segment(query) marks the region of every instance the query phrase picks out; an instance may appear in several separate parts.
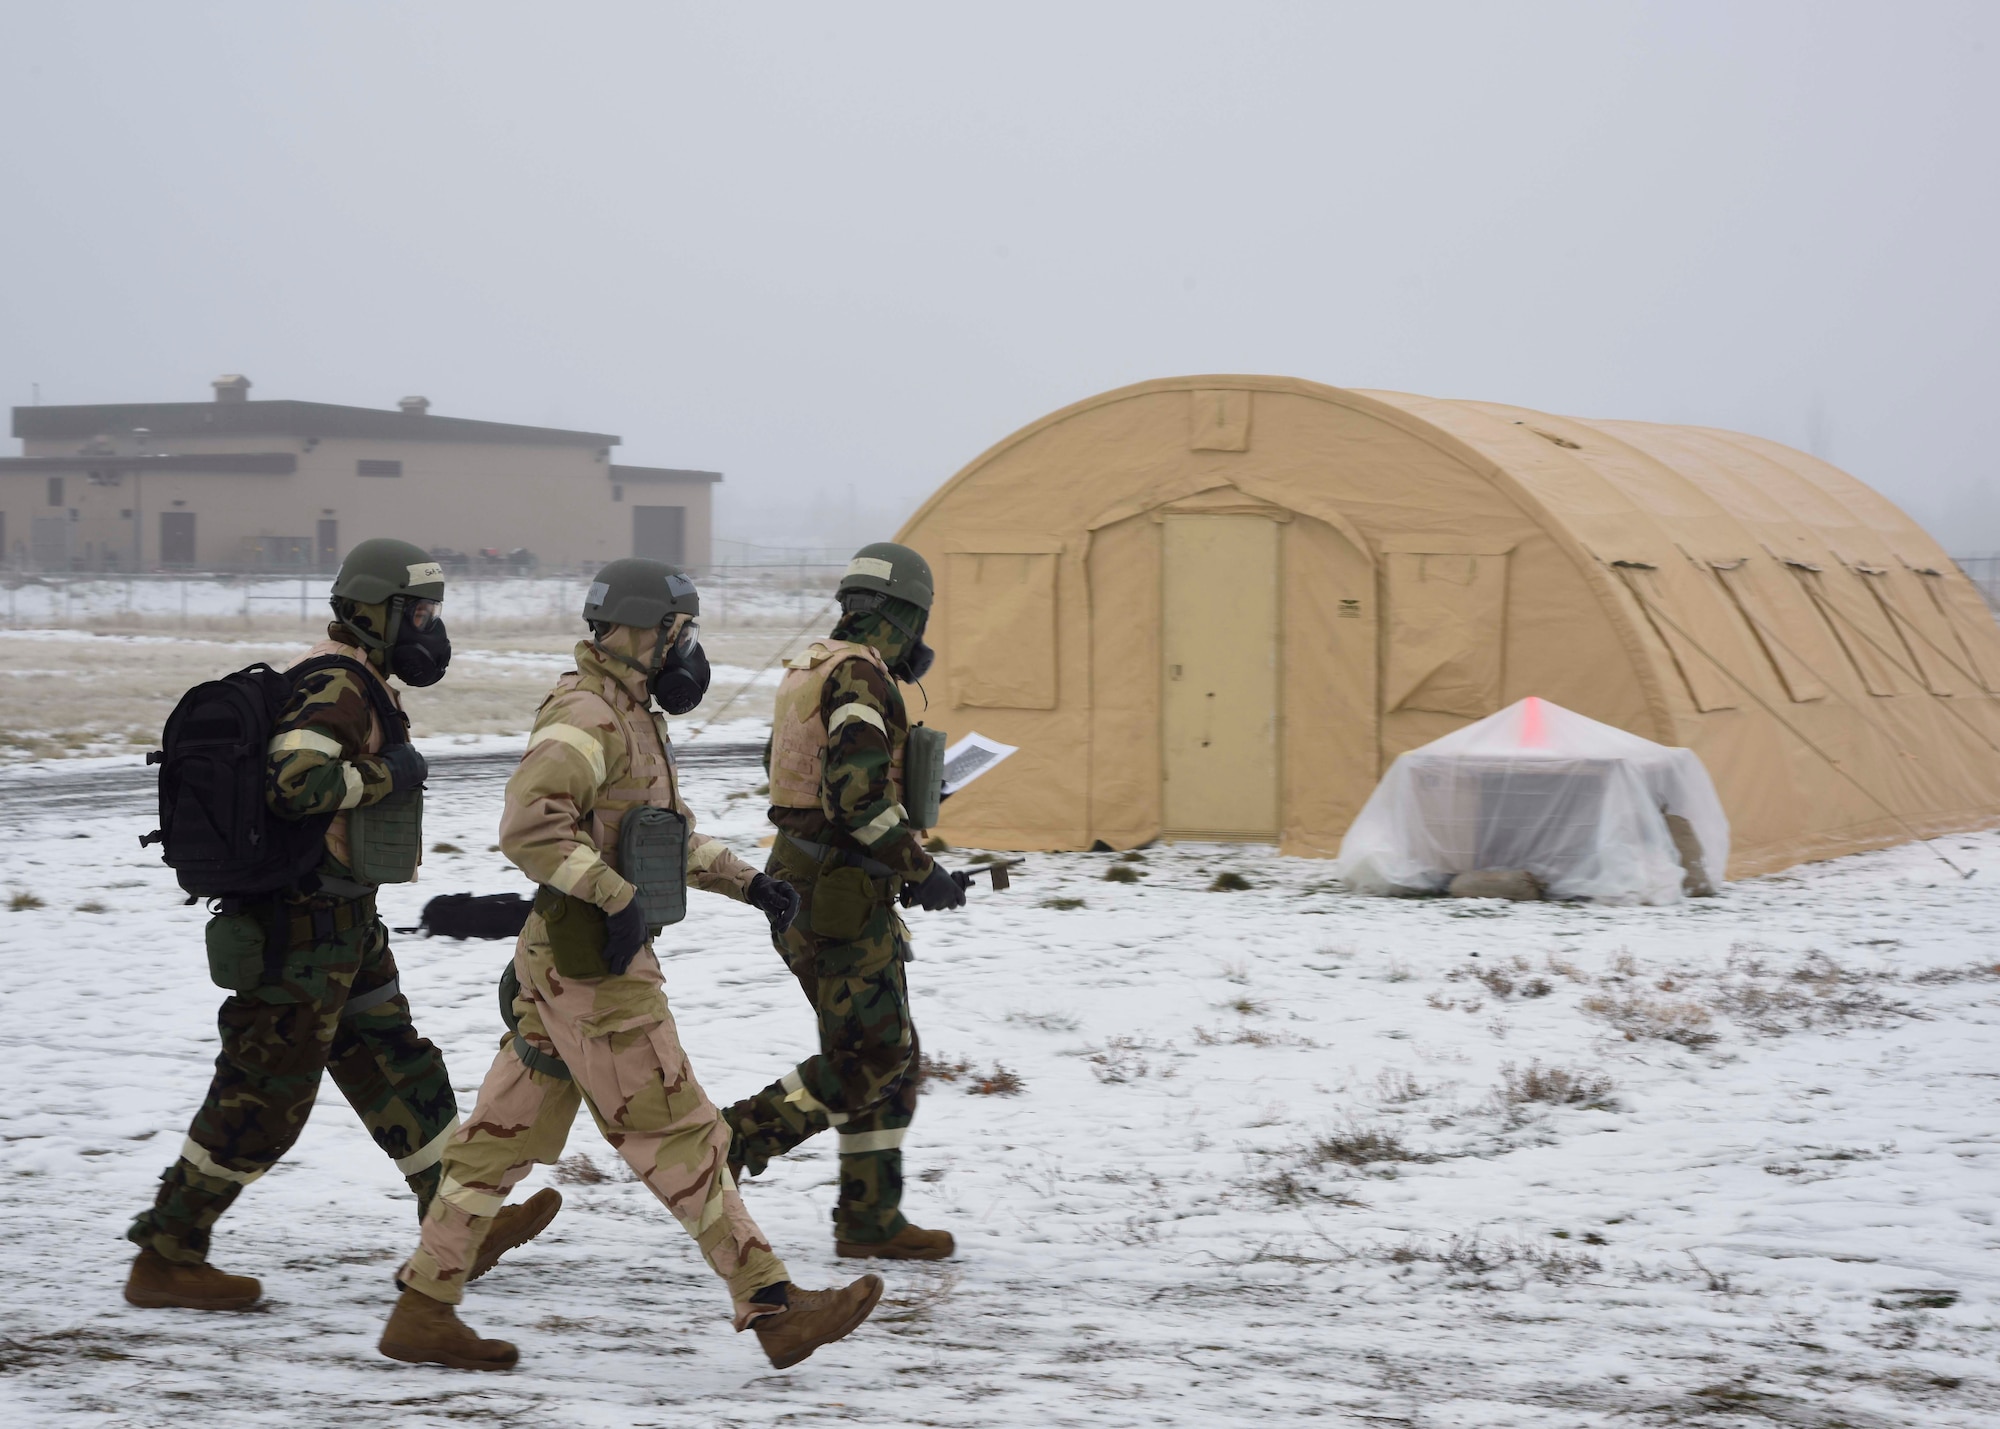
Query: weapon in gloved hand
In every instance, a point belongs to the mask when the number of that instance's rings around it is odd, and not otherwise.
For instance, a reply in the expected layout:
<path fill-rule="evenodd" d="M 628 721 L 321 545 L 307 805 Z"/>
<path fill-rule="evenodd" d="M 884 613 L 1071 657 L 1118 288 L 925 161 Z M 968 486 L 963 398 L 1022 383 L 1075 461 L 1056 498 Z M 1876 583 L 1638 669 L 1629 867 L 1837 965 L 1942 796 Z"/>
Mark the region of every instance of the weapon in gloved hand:
<path fill-rule="evenodd" d="M 996 892 L 1010 888 L 1011 880 L 1008 870 L 1026 863 L 1025 858 L 995 860 L 963 869 L 949 871 L 948 876 L 962 894 L 970 889 L 981 873 L 990 874 L 990 887 Z M 915 907 L 918 900 L 918 885 L 906 883 L 898 897 L 902 907 Z"/>

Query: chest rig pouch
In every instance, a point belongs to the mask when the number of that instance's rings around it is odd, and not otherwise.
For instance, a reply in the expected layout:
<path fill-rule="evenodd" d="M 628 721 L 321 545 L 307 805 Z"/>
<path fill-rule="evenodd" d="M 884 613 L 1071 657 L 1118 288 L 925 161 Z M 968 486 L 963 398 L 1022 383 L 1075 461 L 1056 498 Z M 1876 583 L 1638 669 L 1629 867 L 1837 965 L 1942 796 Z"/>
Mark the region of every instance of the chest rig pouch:
<path fill-rule="evenodd" d="M 905 748 L 902 798 L 907 822 L 911 827 L 928 830 L 936 826 L 941 816 L 942 788 L 944 773 L 944 758 L 948 736 L 944 732 L 919 723 L 909 730 Z"/>
<path fill-rule="evenodd" d="M 623 817 L 619 838 L 618 856 L 621 875 L 635 886 L 650 934 L 685 919 L 688 824 L 675 810 L 653 806 L 644 806 L 631 809 Z"/>
<path fill-rule="evenodd" d="M 348 810 L 349 865 L 358 881 L 371 885 L 412 882 L 416 877 L 422 849 L 423 790 L 421 786 L 394 793 L 373 804 Z M 364 687 L 383 731 L 383 748 L 408 742 L 408 717 L 398 710 L 378 680 L 364 675 Z"/>

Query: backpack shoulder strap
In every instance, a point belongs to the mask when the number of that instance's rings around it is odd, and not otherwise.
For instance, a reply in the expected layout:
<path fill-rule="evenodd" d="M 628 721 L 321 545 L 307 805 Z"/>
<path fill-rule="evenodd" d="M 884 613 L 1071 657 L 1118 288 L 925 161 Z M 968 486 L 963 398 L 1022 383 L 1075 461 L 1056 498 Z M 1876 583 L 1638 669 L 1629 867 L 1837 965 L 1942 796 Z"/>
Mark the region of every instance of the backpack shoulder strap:
<path fill-rule="evenodd" d="M 298 680 L 307 675 L 335 667 L 348 666 L 360 671 L 360 684 L 382 728 L 384 748 L 408 741 L 407 716 L 395 706 L 383 684 L 361 660 L 346 655 L 328 654 L 307 659 L 284 672 L 296 688 Z"/>

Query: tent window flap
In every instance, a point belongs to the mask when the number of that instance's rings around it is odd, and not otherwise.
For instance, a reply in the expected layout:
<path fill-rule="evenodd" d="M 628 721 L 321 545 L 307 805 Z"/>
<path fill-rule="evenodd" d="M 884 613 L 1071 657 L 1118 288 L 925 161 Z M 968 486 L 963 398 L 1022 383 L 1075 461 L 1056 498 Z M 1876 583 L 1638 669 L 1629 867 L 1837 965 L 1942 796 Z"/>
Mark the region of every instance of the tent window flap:
<path fill-rule="evenodd" d="M 1637 601 L 1651 629 L 1666 648 L 1694 708 L 1703 713 L 1737 708 L 1736 685 L 1729 675 L 1695 640 L 1689 620 L 1665 600 L 1660 573 L 1653 567 L 1616 562 L 1615 569 Z"/>
<path fill-rule="evenodd" d="M 1507 556 L 1503 554 L 1389 552 L 1383 558 L 1387 618 L 1383 703 L 1384 711 L 1423 711 L 1478 719 L 1500 708 Z"/>
<path fill-rule="evenodd" d="M 1810 620 L 1810 612 L 1794 612 L 1762 586 L 1755 569 L 1745 562 L 1729 566 L 1715 565 L 1714 570 L 1720 583 L 1746 622 L 1758 647 L 1762 649 L 1793 702 L 1806 702 L 1824 698 L 1829 690 L 1806 662 L 1805 652 L 1812 648 L 1799 617 Z"/>
<path fill-rule="evenodd" d="M 950 673 L 957 706 L 982 708 L 1053 709 L 1057 702 L 1056 635 L 1057 555 L 1052 553 L 966 553 L 947 554 L 947 569 L 950 612 Z"/>

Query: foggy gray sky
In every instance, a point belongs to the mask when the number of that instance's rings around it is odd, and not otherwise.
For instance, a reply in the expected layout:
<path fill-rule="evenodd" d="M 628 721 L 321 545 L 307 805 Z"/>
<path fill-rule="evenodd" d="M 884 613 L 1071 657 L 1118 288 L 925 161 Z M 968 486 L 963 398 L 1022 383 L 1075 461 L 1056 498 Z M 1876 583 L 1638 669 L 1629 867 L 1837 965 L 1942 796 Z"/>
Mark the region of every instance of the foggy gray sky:
<path fill-rule="evenodd" d="M 420 392 L 442 413 L 620 432 L 623 461 L 725 470 L 721 535 L 776 544 L 857 538 L 847 505 L 887 527 L 987 444 L 1058 406 L 1130 381 L 1187 372 L 1255 372 L 1509 402 L 1571 414 L 1717 424 L 1815 448 L 1900 501 L 1956 554 L 2000 548 L 2000 5 L 1923 3 L 1112 5 L 875 6 L 12 4 L 0 49 L 0 393 L 8 402 L 200 400 L 217 372 L 249 373 L 256 395 L 386 406 Z"/>

